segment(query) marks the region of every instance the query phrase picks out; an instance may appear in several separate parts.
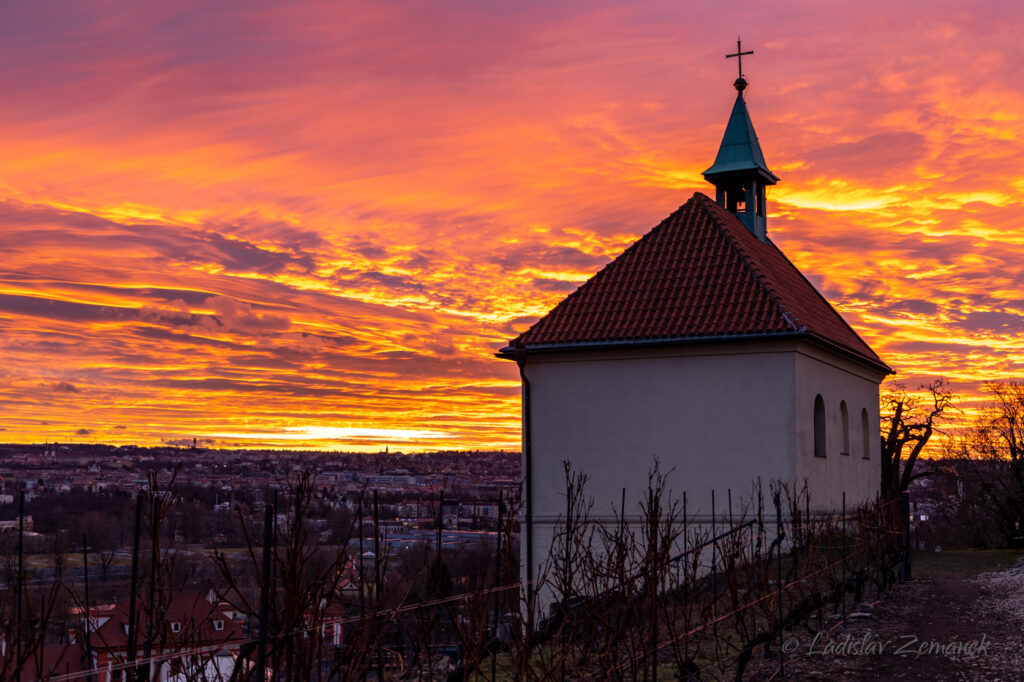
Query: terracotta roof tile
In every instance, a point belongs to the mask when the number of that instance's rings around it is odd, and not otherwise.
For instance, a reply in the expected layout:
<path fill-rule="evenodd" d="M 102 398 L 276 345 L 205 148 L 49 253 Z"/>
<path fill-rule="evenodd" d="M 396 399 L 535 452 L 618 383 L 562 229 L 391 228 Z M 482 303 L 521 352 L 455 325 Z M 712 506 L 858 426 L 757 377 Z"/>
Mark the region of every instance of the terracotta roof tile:
<path fill-rule="evenodd" d="M 885 370 L 889 369 L 773 243 L 760 241 L 733 215 L 699 192 L 691 199 L 576 290 L 502 351 L 507 356 L 517 348 L 582 347 L 626 343 L 697 339 L 720 336 L 760 336 L 780 334 L 805 334 L 843 349 Z"/>
<path fill-rule="evenodd" d="M 166 645 L 187 642 L 194 644 L 234 644 L 244 638 L 241 625 L 231 620 L 221 607 L 210 603 L 202 594 L 192 591 L 184 591 L 173 596 L 169 604 L 159 606 L 158 618 L 154 622 L 154 630 Z M 108 616 L 106 621 L 94 631 L 93 648 L 126 649 L 128 641 L 127 628 L 130 621 L 130 600 L 124 599 L 116 605 L 115 610 L 94 610 L 89 613 L 92 618 Z M 136 608 L 140 647 L 149 632 L 147 616 L 148 610 L 145 598 L 140 598 Z M 223 620 L 220 631 L 214 628 L 213 620 Z M 174 632 L 171 628 L 172 621 L 179 624 L 179 632 Z"/>

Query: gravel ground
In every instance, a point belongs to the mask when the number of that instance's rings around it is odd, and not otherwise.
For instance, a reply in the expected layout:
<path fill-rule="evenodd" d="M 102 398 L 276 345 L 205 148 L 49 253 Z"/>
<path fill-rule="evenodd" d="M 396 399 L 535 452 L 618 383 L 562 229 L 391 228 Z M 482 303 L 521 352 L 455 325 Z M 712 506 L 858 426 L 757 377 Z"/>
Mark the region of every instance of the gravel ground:
<path fill-rule="evenodd" d="M 955 680 L 1024 681 L 1024 563 L 1020 562 L 1008 570 L 969 577 L 943 577 L 919 580 L 895 587 L 893 594 L 872 605 L 863 605 L 859 612 L 821 635 L 806 630 L 787 633 L 786 680 Z M 748 670 L 747 679 L 784 679 L 777 676 L 778 661 L 757 658 Z"/>

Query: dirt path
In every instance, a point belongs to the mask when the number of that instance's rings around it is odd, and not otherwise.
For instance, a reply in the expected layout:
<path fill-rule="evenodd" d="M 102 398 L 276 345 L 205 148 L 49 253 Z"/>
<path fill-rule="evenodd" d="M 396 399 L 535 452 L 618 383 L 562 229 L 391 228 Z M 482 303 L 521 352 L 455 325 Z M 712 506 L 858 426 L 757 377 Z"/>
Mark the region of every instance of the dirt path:
<path fill-rule="evenodd" d="M 808 631 L 790 632 L 787 639 L 786 679 L 859 680 L 1024 680 L 1024 563 L 1007 570 L 970 577 L 927 578 L 896 587 L 893 595 L 864 610 L 871 613 L 852 617 L 828 633 L 817 636 Z M 771 662 L 762 660 L 748 677 L 752 679 L 767 679 L 772 675 Z"/>

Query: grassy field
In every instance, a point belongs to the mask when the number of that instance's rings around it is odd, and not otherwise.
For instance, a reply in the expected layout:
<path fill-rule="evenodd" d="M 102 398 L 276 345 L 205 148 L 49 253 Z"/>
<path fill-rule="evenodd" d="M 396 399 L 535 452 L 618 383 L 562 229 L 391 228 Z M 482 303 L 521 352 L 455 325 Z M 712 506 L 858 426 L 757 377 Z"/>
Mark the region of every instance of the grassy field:
<path fill-rule="evenodd" d="M 999 571 L 1008 568 L 1024 557 L 1024 550 L 1014 549 L 1000 549 L 998 550 L 954 550 L 937 552 L 916 551 L 913 556 L 912 572 L 914 578 L 933 578 L 975 575 L 981 573 Z"/>

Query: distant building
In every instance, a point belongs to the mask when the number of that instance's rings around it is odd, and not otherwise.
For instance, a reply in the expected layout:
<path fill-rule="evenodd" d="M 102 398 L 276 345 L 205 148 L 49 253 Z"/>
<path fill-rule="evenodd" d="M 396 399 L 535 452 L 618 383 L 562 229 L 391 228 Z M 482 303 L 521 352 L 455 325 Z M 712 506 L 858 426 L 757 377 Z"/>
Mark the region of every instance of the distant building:
<path fill-rule="evenodd" d="M 88 669 L 86 653 L 80 642 L 59 643 L 45 644 L 24 661 L 24 665 L 17 678 L 17 682 L 32 682 L 38 680 L 61 679 L 86 679 L 84 674 Z M 4 680 L 15 681 L 14 671 L 17 664 L 14 653 L 8 645 L 5 637 L 0 636 L 0 670 L 5 671 Z"/>
<path fill-rule="evenodd" d="M 135 646 L 135 660 L 143 660 L 148 649 L 152 662 L 146 665 L 151 672 L 149 679 L 159 682 L 183 682 L 187 680 L 226 680 L 230 678 L 244 637 L 241 624 L 233 619 L 235 613 L 227 606 L 214 603 L 198 592 L 187 591 L 178 594 L 163 608 L 157 609 L 152 624 L 148 618 L 148 609 L 141 602 L 137 607 L 137 636 Z M 98 682 L 116 682 L 127 681 L 130 617 L 129 600 L 125 599 L 114 606 L 90 609 L 88 617 L 88 639 Z"/>
<path fill-rule="evenodd" d="M 13 532 L 16 533 L 19 531 L 19 518 L 17 517 L 12 520 L 4 520 L 0 521 L 0 534 Z M 24 522 L 22 529 L 26 532 L 31 532 L 33 529 L 33 517 L 30 515 L 25 515 Z"/>

